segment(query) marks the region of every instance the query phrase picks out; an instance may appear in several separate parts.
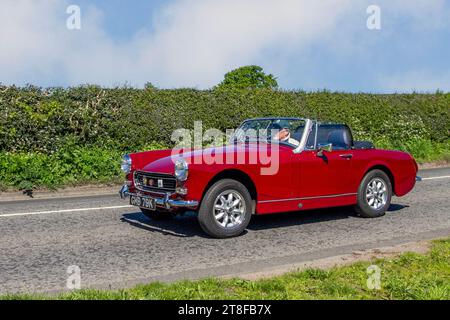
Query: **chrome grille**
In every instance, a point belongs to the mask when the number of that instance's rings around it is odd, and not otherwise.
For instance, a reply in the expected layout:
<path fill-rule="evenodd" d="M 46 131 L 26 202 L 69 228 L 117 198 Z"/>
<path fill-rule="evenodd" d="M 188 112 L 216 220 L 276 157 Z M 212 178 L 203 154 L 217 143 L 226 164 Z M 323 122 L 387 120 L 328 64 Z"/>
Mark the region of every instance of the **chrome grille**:
<path fill-rule="evenodd" d="M 176 189 L 176 180 L 174 176 L 167 174 L 156 173 L 148 172 L 136 171 L 134 175 L 134 183 L 137 188 L 145 191 L 162 192 L 169 192 L 173 193 Z"/>

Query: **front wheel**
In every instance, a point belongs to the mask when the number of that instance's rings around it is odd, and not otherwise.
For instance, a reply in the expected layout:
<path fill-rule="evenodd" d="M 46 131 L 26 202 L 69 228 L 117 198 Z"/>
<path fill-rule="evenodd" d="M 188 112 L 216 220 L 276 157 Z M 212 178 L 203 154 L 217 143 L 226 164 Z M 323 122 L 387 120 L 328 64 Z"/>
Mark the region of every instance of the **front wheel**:
<path fill-rule="evenodd" d="M 380 170 L 371 170 L 363 179 L 359 188 L 356 209 L 360 216 L 367 218 L 373 218 L 383 216 L 389 207 L 391 202 L 392 194 L 392 185 L 390 180 L 386 173 Z"/>
<path fill-rule="evenodd" d="M 201 204 L 198 214 L 198 218 L 200 225 L 205 232 L 209 235 L 216 238 L 225 238 L 237 236 L 243 232 L 250 222 L 252 211 L 252 199 L 246 187 L 238 181 L 229 179 L 225 179 L 217 182 L 207 191 Z"/>

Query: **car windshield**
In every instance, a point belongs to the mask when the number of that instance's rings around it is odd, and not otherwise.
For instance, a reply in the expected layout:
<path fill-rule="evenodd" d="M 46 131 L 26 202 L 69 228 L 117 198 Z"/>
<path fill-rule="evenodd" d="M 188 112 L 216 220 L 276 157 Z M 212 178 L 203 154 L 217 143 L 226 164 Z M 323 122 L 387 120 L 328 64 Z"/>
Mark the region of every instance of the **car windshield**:
<path fill-rule="evenodd" d="M 257 119 L 245 121 L 236 131 L 232 137 L 232 141 L 244 142 L 247 141 L 266 141 L 284 143 L 296 147 L 300 146 L 300 141 L 302 137 L 306 122 L 302 119 L 288 118 L 275 118 L 273 119 Z"/>

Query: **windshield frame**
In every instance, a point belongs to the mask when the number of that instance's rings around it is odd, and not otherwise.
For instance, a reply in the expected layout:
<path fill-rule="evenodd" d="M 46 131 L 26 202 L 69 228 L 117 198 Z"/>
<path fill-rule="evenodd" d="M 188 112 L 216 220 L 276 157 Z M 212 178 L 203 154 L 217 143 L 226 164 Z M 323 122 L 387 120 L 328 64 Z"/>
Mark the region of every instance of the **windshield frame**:
<path fill-rule="evenodd" d="M 233 143 L 237 142 L 236 135 L 238 131 L 245 123 L 253 121 L 269 121 L 269 127 L 272 122 L 276 120 L 297 121 L 305 121 L 305 127 L 302 133 L 301 139 L 299 141 L 299 145 L 297 146 L 292 144 L 285 141 L 282 141 L 270 139 L 250 139 L 246 141 L 253 142 L 257 142 L 261 141 L 269 143 L 277 143 L 289 147 L 293 149 L 294 153 L 301 153 L 305 148 L 309 135 L 312 130 L 313 122 L 311 119 L 296 117 L 268 117 L 264 118 L 257 118 L 247 119 L 242 122 L 235 131 L 231 137 L 230 142 Z"/>

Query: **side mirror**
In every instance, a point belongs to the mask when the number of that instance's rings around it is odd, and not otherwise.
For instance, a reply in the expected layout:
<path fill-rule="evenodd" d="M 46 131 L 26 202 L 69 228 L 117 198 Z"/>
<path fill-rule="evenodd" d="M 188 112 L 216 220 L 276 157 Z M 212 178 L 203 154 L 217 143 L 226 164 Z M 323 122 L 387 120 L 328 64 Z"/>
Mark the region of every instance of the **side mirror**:
<path fill-rule="evenodd" d="M 330 143 L 328 144 L 319 144 L 318 146 L 318 150 L 317 155 L 318 157 L 322 157 L 324 155 L 324 151 L 331 152 L 332 150 L 332 144 Z"/>

